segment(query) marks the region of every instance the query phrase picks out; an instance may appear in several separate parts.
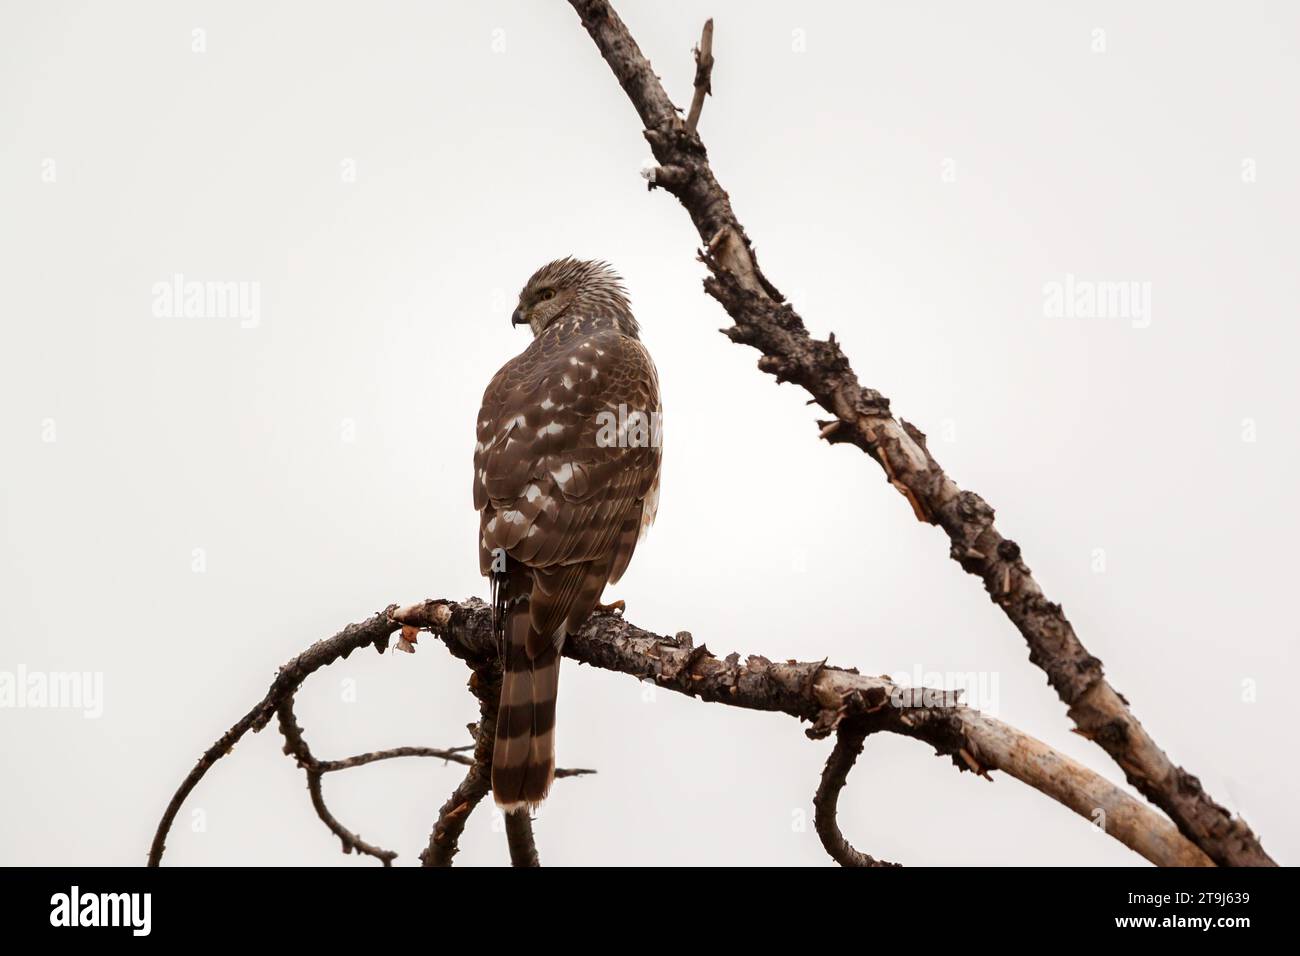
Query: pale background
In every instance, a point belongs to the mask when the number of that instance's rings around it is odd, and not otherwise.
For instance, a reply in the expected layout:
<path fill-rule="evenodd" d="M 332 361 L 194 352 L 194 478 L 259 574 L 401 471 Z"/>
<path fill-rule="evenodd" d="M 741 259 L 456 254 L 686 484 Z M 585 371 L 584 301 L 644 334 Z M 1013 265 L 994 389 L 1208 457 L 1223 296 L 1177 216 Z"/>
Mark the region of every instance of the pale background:
<path fill-rule="evenodd" d="M 473 418 L 486 380 L 527 338 L 508 321 L 517 290 L 535 266 L 562 254 L 606 258 L 624 274 L 663 382 L 666 442 L 660 519 L 617 590 L 635 623 L 667 633 L 687 628 L 714 650 L 831 661 L 876 673 L 977 672 L 996 684 L 998 714 L 1116 779 L 1106 755 L 1077 736 L 1014 629 L 862 453 L 821 443 L 803 393 L 754 371 L 756 356 L 715 332 L 730 320 L 701 290 L 696 236 L 678 203 L 637 178 L 648 153 L 634 112 L 567 3 L 82 3 L 0 3 L 0 475 L 0 669 L 102 671 L 106 713 L 97 721 L 66 710 L 0 710 L 0 863 L 142 863 L 161 809 L 201 751 L 262 695 L 277 666 L 315 640 L 392 602 L 481 594 L 470 491 Z M 1156 740 L 1255 828 L 1280 862 L 1300 862 L 1299 769 L 1287 750 L 1295 679 L 1297 247 L 1300 12 L 1293 3 L 918 4 L 623 0 L 618 6 L 680 106 L 689 102 L 693 45 L 706 15 L 717 17 L 715 89 L 701 126 L 715 168 L 770 273 L 819 336 L 834 330 L 861 376 L 923 430 L 951 476 L 982 495 Z M 830 741 L 808 742 L 795 720 L 700 703 L 569 663 L 561 686 L 559 763 L 599 768 L 598 777 L 559 781 L 537 822 L 545 863 L 827 863 L 811 827 L 811 797 Z M 872 738 L 843 800 L 843 829 L 863 850 L 911 864 L 1133 864 L 1141 859 L 1015 780 L 960 774 L 921 743 Z M 168 864 L 377 864 L 339 855 L 273 729 L 243 742 L 192 795 L 169 842 Z M 315 677 L 300 696 L 300 717 L 320 757 L 404 744 L 459 745 L 475 713 L 462 665 L 429 639 L 415 656 L 363 652 Z M 413 863 L 461 770 L 412 759 L 327 777 L 326 794 L 341 820 Z M 260 282 L 261 322 L 154 318 L 151 287 L 179 271 L 191 279 Z M 1152 323 L 1044 317 L 1043 285 L 1065 276 L 1152 283 Z M 507 852 L 486 808 L 471 819 L 460 862 L 503 863 Z"/>

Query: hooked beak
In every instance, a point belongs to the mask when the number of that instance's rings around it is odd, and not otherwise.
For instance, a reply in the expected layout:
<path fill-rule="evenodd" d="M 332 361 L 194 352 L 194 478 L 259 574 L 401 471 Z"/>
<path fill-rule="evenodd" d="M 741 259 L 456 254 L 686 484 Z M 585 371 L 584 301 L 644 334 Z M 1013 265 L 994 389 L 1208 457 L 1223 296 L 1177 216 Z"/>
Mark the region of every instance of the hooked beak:
<path fill-rule="evenodd" d="M 512 327 L 523 324 L 528 324 L 527 320 L 524 316 L 522 308 L 516 308 L 512 314 L 511 321 Z"/>

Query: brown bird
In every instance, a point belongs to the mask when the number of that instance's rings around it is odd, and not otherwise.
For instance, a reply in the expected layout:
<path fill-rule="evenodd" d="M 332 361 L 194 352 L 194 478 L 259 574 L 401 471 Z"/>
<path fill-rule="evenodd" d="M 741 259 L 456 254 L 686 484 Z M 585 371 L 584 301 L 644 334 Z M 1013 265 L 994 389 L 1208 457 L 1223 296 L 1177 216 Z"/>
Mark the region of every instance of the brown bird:
<path fill-rule="evenodd" d="M 554 724 L 560 652 L 567 635 L 575 632 L 599 604 L 605 585 L 620 580 L 642 535 L 655 517 L 659 492 L 661 403 L 655 366 L 641 342 L 622 282 L 607 264 L 565 258 L 541 267 L 524 285 L 511 324 L 531 327 L 533 341 L 499 370 L 486 389 L 478 418 L 473 501 L 480 514 L 480 569 L 491 580 L 495 626 L 502 651 L 503 678 L 492 767 L 492 786 L 496 802 L 508 812 L 542 802 L 554 776 Z"/>

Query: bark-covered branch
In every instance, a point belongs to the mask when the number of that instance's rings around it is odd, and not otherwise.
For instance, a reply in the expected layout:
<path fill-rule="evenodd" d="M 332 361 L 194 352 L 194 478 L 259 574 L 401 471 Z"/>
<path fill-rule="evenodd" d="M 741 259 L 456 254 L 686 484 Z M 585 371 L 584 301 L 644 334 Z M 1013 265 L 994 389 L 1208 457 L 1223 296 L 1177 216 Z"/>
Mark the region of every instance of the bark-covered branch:
<path fill-rule="evenodd" d="M 358 648 L 371 646 L 381 653 L 386 649 L 389 636 L 399 627 L 382 611 L 361 623 L 350 625 L 332 637 L 318 642 L 280 669 L 263 699 L 238 721 L 206 751 L 186 777 L 167 805 L 150 848 L 148 866 L 158 866 L 165 849 L 165 842 L 176 815 L 188 796 L 215 763 L 230 752 L 249 730 L 260 731 L 277 711 L 282 702 L 291 698 L 310 674 L 340 659 L 345 659 Z"/>
<path fill-rule="evenodd" d="M 687 128 L 692 131 L 697 129 L 706 96 L 711 94 L 711 77 L 714 60 L 712 54 L 712 46 L 714 27 L 711 17 L 706 22 L 703 28 L 700 42 L 694 52 L 696 63 L 696 72 L 693 97 L 686 121 Z"/>
<path fill-rule="evenodd" d="M 426 848 L 419 856 L 424 867 L 448 867 L 459 850 L 459 839 L 471 814 L 490 790 L 490 772 L 500 687 L 499 671 L 458 654 L 469 663 L 472 671 L 468 686 L 479 702 L 480 719 L 475 729 L 475 748 L 471 762 L 464 778 L 441 807 Z M 408 635 L 404 629 L 403 640 Z"/>
<path fill-rule="evenodd" d="M 391 866 L 392 861 L 398 854 L 366 842 L 361 837 L 341 824 L 329 809 L 324 799 L 321 781 L 324 772 L 306 741 L 293 709 L 293 695 L 282 700 L 277 710 L 280 729 L 285 741 L 284 753 L 295 758 L 300 768 L 304 769 L 311 801 L 319 818 L 341 841 L 342 849 L 345 854 L 355 852 L 376 858 L 386 867 Z"/>
<path fill-rule="evenodd" d="M 838 825 L 837 814 L 839 796 L 847 781 L 847 777 L 861 753 L 867 733 L 865 725 L 859 721 L 847 721 L 842 723 L 837 732 L 835 745 L 823 771 L 814 799 L 814 820 L 816 832 L 829 855 L 843 867 L 892 867 L 898 864 L 876 859 L 855 849 L 843 835 Z"/>
<path fill-rule="evenodd" d="M 736 323 L 724 332 L 734 341 L 760 350 L 759 368 L 782 382 L 798 383 L 833 418 L 818 422 L 821 436 L 833 444 L 854 444 L 880 465 L 889 484 L 902 494 L 919 520 L 942 527 L 950 542 L 950 555 L 965 571 L 980 578 L 990 596 L 1027 640 L 1030 660 L 1044 670 L 1080 734 L 1098 743 L 1123 770 L 1129 782 L 1173 819 L 1180 831 L 1223 865 L 1274 865 L 1249 827 L 1208 796 L 1197 778 L 1173 763 L 1141 725 L 1122 696 L 1104 678 L 1101 661 L 1086 650 L 1059 604 L 1047 599 L 1016 544 L 994 526 L 994 509 L 975 493 L 961 488 L 939 467 L 919 429 L 892 414 L 888 398 L 860 383 L 833 334 L 824 341 L 812 338 L 800 317 L 760 269 L 752 245 L 712 171 L 694 123 L 684 122 L 630 33 L 607 0 L 569 0 L 640 117 L 658 166 L 649 176 L 650 185 L 666 189 L 683 204 L 705 246 L 699 256 L 711 271 L 703 284 Z"/>
<path fill-rule="evenodd" d="M 504 820 L 512 867 L 540 867 L 540 862 L 534 839 L 529 811 L 525 808 L 505 814 Z"/>
<path fill-rule="evenodd" d="M 465 780 L 442 808 L 427 849 L 420 856 L 426 866 L 448 865 L 458 850 L 458 840 L 469 814 L 489 789 L 492 742 L 500 679 L 491 662 L 480 662 L 471 680 L 471 690 L 481 670 L 485 675 L 487 697 L 479 696 L 480 704 L 493 720 L 485 735 L 476 733 L 476 746 L 451 748 L 401 747 L 365 753 L 340 760 L 320 760 L 314 756 L 294 715 L 293 704 L 297 691 L 311 674 L 368 645 L 383 653 L 392 634 L 403 626 L 391 617 L 395 605 L 364 621 L 347 627 L 332 637 L 319 641 L 278 670 L 266 695 L 202 755 L 166 806 L 150 848 L 147 864 L 153 868 L 160 864 L 174 819 L 189 795 L 216 762 L 229 754 L 248 731 L 258 732 L 276 715 L 285 741 L 284 751 L 305 771 L 311 800 L 318 817 L 339 838 L 344 853 L 356 852 L 376 858 L 387 867 L 399 854 L 368 843 L 336 819 L 325 803 L 321 781 L 324 774 L 346 770 L 383 760 L 405 757 L 433 757 L 470 767 Z M 556 771 L 557 778 L 592 774 L 594 770 L 561 768 Z M 526 854 L 526 847 L 516 847 L 513 836 L 509 844 L 512 856 Z"/>
<path fill-rule="evenodd" d="M 806 733 L 813 738 L 826 737 L 848 720 L 870 733 L 891 732 L 926 742 L 961 770 L 987 774 L 998 769 L 1031 786 L 1103 828 L 1109 834 L 1157 865 L 1184 866 L 1211 865 L 1211 861 L 1160 815 L 1096 773 L 1028 735 L 960 703 L 956 692 L 902 687 L 883 677 L 871 677 L 820 662 L 774 662 L 760 656 L 718 658 L 684 631 L 671 638 L 641 629 L 618 615 L 598 613 L 564 643 L 563 656 L 594 666 L 654 682 L 657 686 L 707 701 L 741 708 L 785 713 L 811 724 Z M 396 621 L 433 632 L 458 656 L 495 655 L 490 608 L 477 598 L 461 603 L 433 600 L 394 612 Z"/>
<path fill-rule="evenodd" d="M 718 658 L 684 631 L 671 638 L 641 629 L 615 614 L 597 613 L 565 643 L 564 655 L 582 663 L 636 677 L 672 691 L 727 706 L 785 713 L 811 724 L 806 734 L 819 739 L 848 726 L 853 733 L 891 732 L 926 742 L 961 770 L 985 774 L 1001 770 L 1098 824 L 1104 831 L 1158 866 L 1210 866 L 1211 860 L 1154 811 L 1096 773 L 1008 725 L 962 705 L 954 692 L 901 687 L 886 678 L 866 676 L 821 662 L 773 662 L 759 656 Z M 481 705 L 474 754 L 468 757 L 459 749 L 437 753 L 456 763 L 468 762 L 467 775 L 441 809 L 422 862 L 432 866 L 450 864 L 469 815 L 490 789 L 490 764 L 500 669 L 489 606 L 477 598 L 459 603 L 433 599 L 399 610 L 395 605 L 316 644 L 281 669 L 264 699 L 206 752 L 167 806 L 150 850 L 150 865 L 160 864 L 168 832 L 182 804 L 209 769 L 251 729 L 261 729 L 274 714 L 291 717 L 291 700 L 307 676 L 365 646 L 384 649 L 391 634 L 401 628 L 429 631 L 472 670 L 469 685 Z M 506 819 L 510 854 L 515 865 L 537 865 L 528 817 L 520 819 Z M 319 773 L 357 766 L 391 755 L 425 755 L 425 748 L 401 748 L 341 761 L 315 761 Z M 829 809 L 823 807 L 836 778 L 841 788 L 848 768 L 841 758 L 818 793 L 819 834 Z M 286 734 L 287 750 L 301 761 L 307 751 L 294 721 Z M 352 849 L 361 849 L 360 840 L 335 820 L 330 828 Z M 390 852 L 371 846 L 367 851 L 381 860 Z M 559 777 L 590 771 L 557 771 Z"/>

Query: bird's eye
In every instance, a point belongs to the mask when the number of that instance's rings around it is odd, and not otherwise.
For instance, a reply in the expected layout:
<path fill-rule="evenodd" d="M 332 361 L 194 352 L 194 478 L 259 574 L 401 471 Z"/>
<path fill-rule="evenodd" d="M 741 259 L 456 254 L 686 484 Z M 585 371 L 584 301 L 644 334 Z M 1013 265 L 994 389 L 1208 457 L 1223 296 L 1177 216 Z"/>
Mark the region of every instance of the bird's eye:
<path fill-rule="evenodd" d="M 541 292 L 540 297 L 543 300 L 549 300 L 554 298 L 556 294 L 555 290 L 548 288 Z"/>

